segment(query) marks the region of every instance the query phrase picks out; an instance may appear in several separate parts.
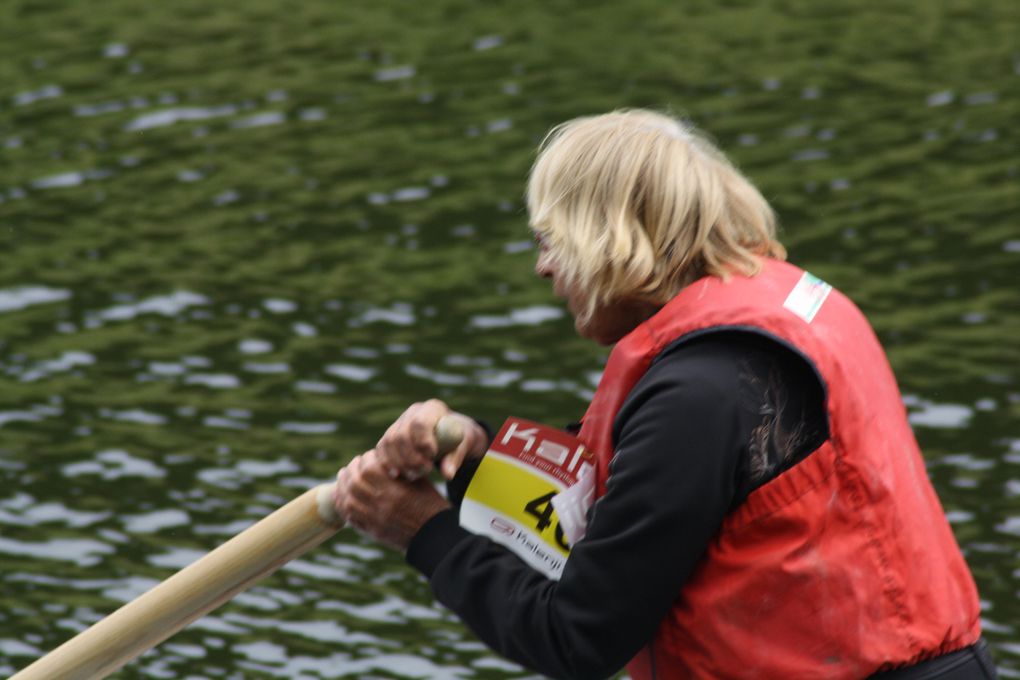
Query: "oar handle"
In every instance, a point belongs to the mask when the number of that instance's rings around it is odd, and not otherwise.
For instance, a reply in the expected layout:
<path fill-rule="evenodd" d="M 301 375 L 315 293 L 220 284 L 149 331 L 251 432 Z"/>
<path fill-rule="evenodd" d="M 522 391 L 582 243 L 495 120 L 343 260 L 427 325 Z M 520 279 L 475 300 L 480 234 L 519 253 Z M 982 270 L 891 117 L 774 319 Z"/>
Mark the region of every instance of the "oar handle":
<path fill-rule="evenodd" d="M 334 483 L 327 483 L 309 490 L 60 646 L 10 678 L 14 680 L 96 680 L 101 679 L 232 598 L 288 562 L 320 544 L 343 527 L 343 520 L 336 514 L 333 503 Z M 456 417 L 446 416 L 435 427 L 441 455 L 457 447 L 463 436 L 462 425 Z"/>
<path fill-rule="evenodd" d="M 435 433 L 437 438 L 438 448 L 438 458 L 442 458 L 446 454 L 454 450 L 460 444 L 464 437 L 464 432 L 462 422 L 454 416 L 445 416 L 438 421 L 435 427 Z"/>

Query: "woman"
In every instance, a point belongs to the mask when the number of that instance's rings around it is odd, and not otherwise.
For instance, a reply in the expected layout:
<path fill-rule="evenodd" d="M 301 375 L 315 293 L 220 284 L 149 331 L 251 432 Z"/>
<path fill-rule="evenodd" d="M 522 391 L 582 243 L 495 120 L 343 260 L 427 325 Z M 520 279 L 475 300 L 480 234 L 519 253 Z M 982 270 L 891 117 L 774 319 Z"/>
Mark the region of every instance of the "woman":
<path fill-rule="evenodd" d="M 634 678 L 994 678 L 980 631 L 977 591 L 927 476 L 892 373 L 874 334 L 852 302 L 823 282 L 786 263 L 771 209 L 756 188 L 690 125 L 647 111 L 622 111 L 568 122 L 552 130 L 533 168 L 527 189 L 530 222 L 540 246 L 536 270 L 567 303 L 579 334 L 614 348 L 577 436 L 597 455 L 596 496 L 584 538 L 574 545 L 559 582 L 546 579 L 500 546 L 459 527 L 455 508 L 490 438 L 478 424 L 460 413 L 468 435 L 442 462 L 451 500 L 443 499 L 421 475 L 430 470 L 437 447 L 432 427 L 450 410 L 439 400 L 411 406 L 374 447 L 339 473 L 337 509 L 356 526 L 399 549 L 430 580 L 434 593 L 496 651 L 549 677 L 609 677 L 625 665 Z"/>

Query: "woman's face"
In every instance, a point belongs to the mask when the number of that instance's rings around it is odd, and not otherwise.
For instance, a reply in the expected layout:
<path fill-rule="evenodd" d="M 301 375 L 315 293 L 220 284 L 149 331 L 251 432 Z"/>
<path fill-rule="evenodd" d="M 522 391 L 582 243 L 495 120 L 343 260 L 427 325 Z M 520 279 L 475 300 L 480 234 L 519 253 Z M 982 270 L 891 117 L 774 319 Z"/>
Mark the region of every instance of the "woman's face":
<path fill-rule="evenodd" d="M 588 293 L 575 283 L 570 282 L 563 276 L 548 249 L 538 237 L 539 252 L 535 267 L 536 276 L 552 281 L 554 294 L 565 301 L 568 310 L 574 318 L 575 328 L 579 335 L 590 339 L 602 345 L 612 345 L 657 311 L 657 307 L 644 303 L 620 300 L 597 306 L 588 320 L 582 320 L 582 314 L 588 307 Z"/>

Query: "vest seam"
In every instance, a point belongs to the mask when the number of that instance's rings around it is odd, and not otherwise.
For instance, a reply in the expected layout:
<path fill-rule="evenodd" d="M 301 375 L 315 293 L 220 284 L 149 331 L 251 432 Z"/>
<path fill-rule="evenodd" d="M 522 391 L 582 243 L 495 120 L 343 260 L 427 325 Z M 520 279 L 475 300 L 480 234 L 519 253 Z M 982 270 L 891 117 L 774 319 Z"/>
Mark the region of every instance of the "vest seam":
<path fill-rule="evenodd" d="M 903 588 L 896 580 L 885 548 L 862 496 L 859 481 L 855 474 L 851 474 L 852 468 L 840 455 L 834 461 L 835 467 L 843 470 L 851 500 L 857 510 L 863 517 L 862 524 L 868 538 L 867 545 L 872 548 L 877 559 L 883 587 L 883 592 L 892 606 L 897 619 L 901 623 L 904 637 L 914 654 L 923 654 L 923 647 L 920 642 L 909 630 L 910 618 L 903 602 Z"/>

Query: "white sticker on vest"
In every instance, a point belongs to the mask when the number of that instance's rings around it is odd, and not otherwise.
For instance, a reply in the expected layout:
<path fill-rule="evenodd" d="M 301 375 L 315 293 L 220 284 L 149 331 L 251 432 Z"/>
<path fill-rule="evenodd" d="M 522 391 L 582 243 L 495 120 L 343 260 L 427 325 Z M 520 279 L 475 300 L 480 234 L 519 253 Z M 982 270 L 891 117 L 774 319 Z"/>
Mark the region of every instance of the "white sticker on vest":
<path fill-rule="evenodd" d="M 787 297 L 783 305 L 787 309 L 791 311 L 809 323 L 813 320 L 832 289 L 832 286 L 809 273 L 805 272 Z"/>
<path fill-rule="evenodd" d="M 578 526 L 576 513 L 581 511 L 580 507 L 570 509 L 569 535 L 552 500 L 577 485 L 580 480 L 594 480 L 594 456 L 574 437 L 559 430 L 517 418 L 509 418 L 498 433 L 475 473 L 463 499 L 459 517 L 461 526 L 505 546 L 532 567 L 549 577 L 558 580 L 564 567 L 573 540 L 568 535 L 583 536 L 584 526 Z"/>

